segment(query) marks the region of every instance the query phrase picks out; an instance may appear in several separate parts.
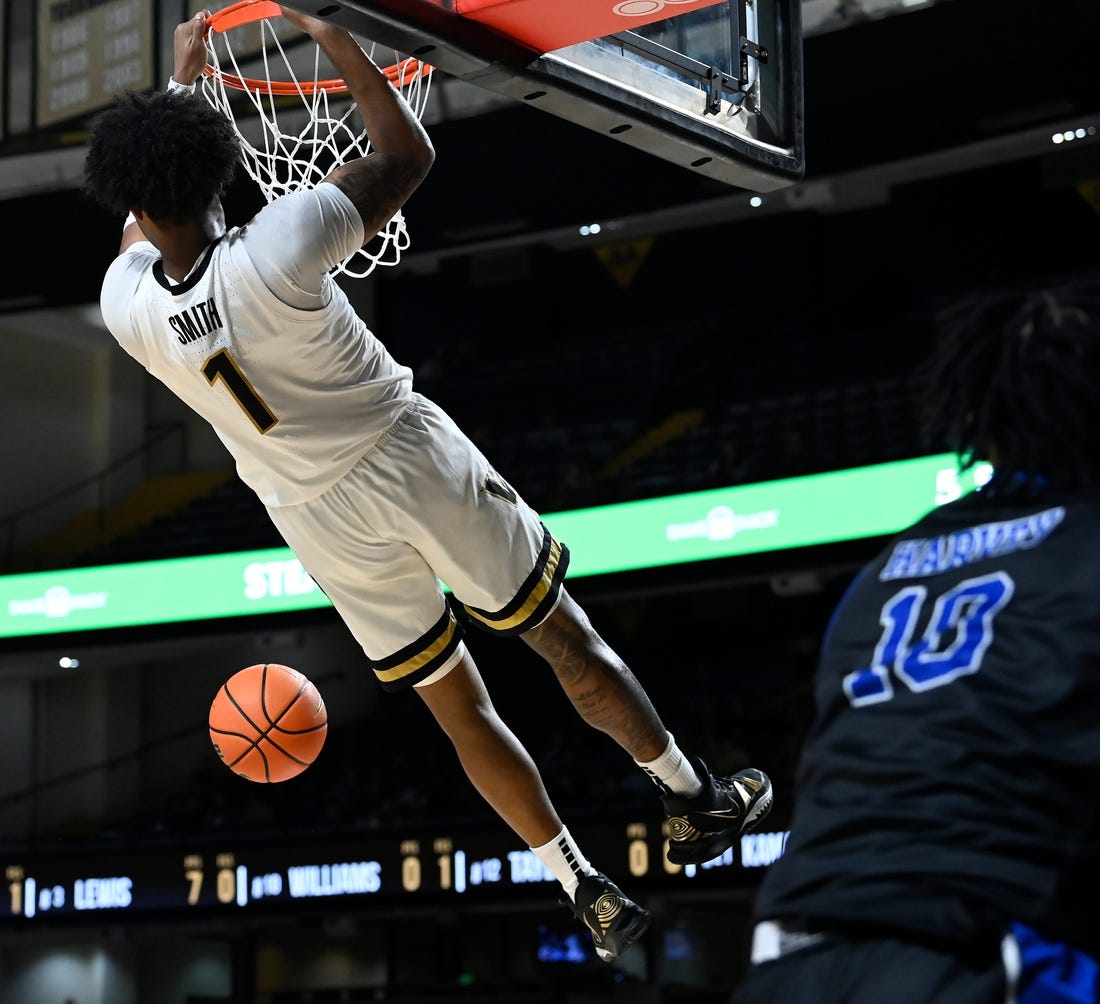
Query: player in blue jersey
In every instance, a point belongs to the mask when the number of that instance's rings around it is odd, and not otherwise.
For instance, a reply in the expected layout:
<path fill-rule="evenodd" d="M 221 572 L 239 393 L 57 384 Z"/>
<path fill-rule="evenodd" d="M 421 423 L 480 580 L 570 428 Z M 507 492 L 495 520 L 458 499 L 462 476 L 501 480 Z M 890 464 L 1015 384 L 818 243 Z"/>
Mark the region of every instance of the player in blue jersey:
<path fill-rule="evenodd" d="M 414 688 L 452 743 L 465 772 L 475 788 L 558 879 L 575 915 L 589 928 L 601 958 L 613 961 L 646 931 L 651 916 L 589 862 L 556 811 L 530 756 L 497 713 L 463 638 L 462 622 L 499 636 L 518 636 L 549 663 L 579 716 L 618 744 L 657 785 L 670 835 L 670 858 L 679 863 L 704 862 L 720 854 L 764 818 L 771 804 L 771 782 L 754 767 L 718 778 L 696 757 L 686 756 L 662 722 L 636 677 L 602 639 L 563 585 L 570 553 L 441 408 L 413 390 L 411 370 L 397 361 L 359 318 L 329 270 L 370 241 L 421 184 L 436 156 L 429 138 L 406 101 L 345 30 L 287 8 L 282 15 L 314 38 L 343 78 L 365 124 L 373 150 L 334 168 L 320 184 L 274 199 L 243 226 L 227 228 L 220 198 L 239 162 L 238 137 L 225 117 L 192 92 L 206 64 L 203 12 L 176 27 L 173 78 L 166 93 L 121 95 L 94 123 L 84 168 L 88 191 L 127 220 L 118 256 L 107 270 L 99 300 L 107 328 L 128 353 L 213 427 L 284 538 L 360 643 L 383 689 Z"/>
<path fill-rule="evenodd" d="M 767 872 L 755 901 L 752 962 L 733 1004 L 1004 1004 L 1017 999 L 1021 930 L 1094 957 L 1100 952 L 1100 927 L 1095 918 L 1100 842 L 1100 297 L 1072 288 L 991 296 L 952 313 L 930 370 L 927 397 L 930 440 L 957 452 L 962 470 L 981 460 L 993 463 L 994 477 L 981 489 L 937 509 L 889 542 L 852 582 L 824 634 L 815 683 L 815 715 L 801 755 L 787 851 Z"/>

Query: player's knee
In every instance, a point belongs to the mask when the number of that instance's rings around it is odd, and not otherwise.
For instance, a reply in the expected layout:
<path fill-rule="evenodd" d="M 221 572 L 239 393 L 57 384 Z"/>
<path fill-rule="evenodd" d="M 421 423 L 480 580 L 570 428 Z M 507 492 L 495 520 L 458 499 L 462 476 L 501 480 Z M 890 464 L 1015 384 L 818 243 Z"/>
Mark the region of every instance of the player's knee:
<path fill-rule="evenodd" d="M 522 637 L 543 654 L 549 656 L 543 649 L 548 649 L 554 653 L 566 647 L 574 651 L 592 649 L 599 643 L 599 638 L 581 607 L 564 592 L 550 615 L 536 627 L 525 633 Z"/>

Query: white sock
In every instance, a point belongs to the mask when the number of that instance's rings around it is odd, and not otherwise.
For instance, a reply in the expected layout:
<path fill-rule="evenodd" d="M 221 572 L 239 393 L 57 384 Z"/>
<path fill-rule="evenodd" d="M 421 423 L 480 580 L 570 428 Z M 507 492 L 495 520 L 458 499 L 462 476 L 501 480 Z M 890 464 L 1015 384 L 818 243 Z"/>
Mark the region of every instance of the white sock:
<path fill-rule="evenodd" d="M 670 732 L 667 746 L 662 754 L 652 761 L 646 762 L 635 761 L 641 769 L 647 773 L 662 790 L 670 794 L 691 797 L 699 793 L 704 785 L 690 762 L 679 749 Z"/>
<path fill-rule="evenodd" d="M 569 832 L 564 826 L 560 833 L 544 845 L 530 848 L 557 878 L 566 894 L 573 900 L 575 892 L 581 878 L 587 875 L 595 874 L 595 870 L 581 851 Z"/>

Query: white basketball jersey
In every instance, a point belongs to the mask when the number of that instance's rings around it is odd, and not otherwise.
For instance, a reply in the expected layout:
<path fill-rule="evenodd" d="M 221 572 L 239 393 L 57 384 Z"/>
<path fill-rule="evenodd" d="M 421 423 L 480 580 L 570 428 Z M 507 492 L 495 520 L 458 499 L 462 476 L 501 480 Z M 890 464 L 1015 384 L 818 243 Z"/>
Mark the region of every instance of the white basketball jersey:
<path fill-rule="evenodd" d="M 303 193 L 264 208 L 245 228 L 234 228 L 208 248 L 184 283 L 175 284 L 164 275 L 159 252 L 147 241 L 130 246 L 111 266 L 102 285 L 101 306 L 107 326 L 119 343 L 175 394 L 211 424 L 235 460 L 239 476 L 269 506 L 289 506 L 317 496 L 347 473 L 407 406 L 412 394 L 412 371 L 398 364 L 355 312 L 343 290 L 325 274 L 316 309 L 299 309 L 273 293 L 255 266 L 250 247 L 272 262 L 286 258 L 289 273 L 319 254 L 308 246 L 321 216 L 347 198 L 330 184 L 319 200 Z M 345 256 L 362 242 L 361 222 L 358 233 L 327 233 L 328 253 Z M 299 211 L 306 213 L 300 228 L 292 224 Z"/>

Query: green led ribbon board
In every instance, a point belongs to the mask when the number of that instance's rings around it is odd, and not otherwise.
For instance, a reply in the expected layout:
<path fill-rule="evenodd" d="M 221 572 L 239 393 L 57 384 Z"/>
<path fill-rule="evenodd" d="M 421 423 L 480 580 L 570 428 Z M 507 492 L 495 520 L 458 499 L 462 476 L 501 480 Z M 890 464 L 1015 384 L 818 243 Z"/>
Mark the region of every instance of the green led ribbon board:
<path fill-rule="evenodd" d="M 571 550 L 570 578 L 575 578 L 833 543 L 895 533 L 937 506 L 960 496 L 988 478 L 991 470 L 982 464 L 960 478 L 953 455 L 939 455 L 892 463 L 545 515 L 546 524 Z M 0 577 L 0 638 L 7 638 L 276 613 L 330 606 L 329 602 L 287 547 L 253 551 L 4 576 Z"/>

